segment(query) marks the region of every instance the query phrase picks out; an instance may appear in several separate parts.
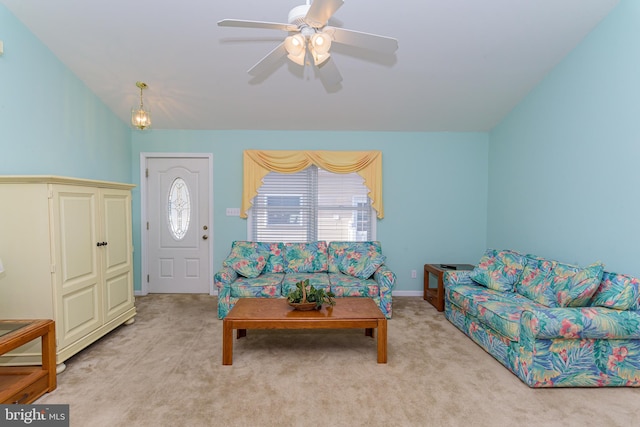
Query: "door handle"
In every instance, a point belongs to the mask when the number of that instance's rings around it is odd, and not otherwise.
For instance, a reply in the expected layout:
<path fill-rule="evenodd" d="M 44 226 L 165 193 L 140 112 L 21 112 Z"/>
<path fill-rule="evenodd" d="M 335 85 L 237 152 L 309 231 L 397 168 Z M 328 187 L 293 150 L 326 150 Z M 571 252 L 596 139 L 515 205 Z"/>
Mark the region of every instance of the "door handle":
<path fill-rule="evenodd" d="M 207 240 L 208 239 L 208 235 L 203 235 L 202 238 L 203 240 Z"/>

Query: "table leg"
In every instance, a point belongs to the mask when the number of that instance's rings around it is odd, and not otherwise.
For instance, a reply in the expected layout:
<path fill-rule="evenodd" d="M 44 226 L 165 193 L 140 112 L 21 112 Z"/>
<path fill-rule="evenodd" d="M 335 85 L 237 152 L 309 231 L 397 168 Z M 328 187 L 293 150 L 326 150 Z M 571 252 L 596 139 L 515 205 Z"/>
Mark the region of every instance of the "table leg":
<path fill-rule="evenodd" d="M 375 336 L 373 334 L 373 328 L 366 328 L 365 331 L 365 336 L 371 337 Z"/>
<path fill-rule="evenodd" d="M 55 331 L 55 323 L 51 322 L 47 327 L 47 332 L 41 337 L 42 353 L 42 368 L 48 372 L 48 391 L 50 392 L 56 389 L 57 384 L 56 367 L 56 354 Z"/>
<path fill-rule="evenodd" d="M 377 335 L 377 363 L 387 363 L 387 318 L 378 320 Z"/>
<path fill-rule="evenodd" d="M 429 300 L 428 296 L 429 290 L 429 283 L 430 281 L 429 272 L 425 267 L 424 271 L 423 282 L 423 299 L 425 300 Z"/>
<path fill-rule="evenodd" d="M 243 337 L 246 337 L 246 329 L 238 329 L 236 330 L 237 334 L 237 339 L 239 339 Z"/>
<path fill-rule="evenodd" d="M 223 356 L 222 354 L 223 361 L 223 365 L 232 365 L 233 351 L 233 329 L 231 323 L 223 319 Z"/>

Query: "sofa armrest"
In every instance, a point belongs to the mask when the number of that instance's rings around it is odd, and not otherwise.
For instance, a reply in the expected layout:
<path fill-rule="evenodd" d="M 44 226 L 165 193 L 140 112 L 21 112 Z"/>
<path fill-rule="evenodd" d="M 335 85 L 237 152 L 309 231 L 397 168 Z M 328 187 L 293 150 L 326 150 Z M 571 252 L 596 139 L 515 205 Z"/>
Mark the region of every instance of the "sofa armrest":
<path fill-rule="evenodd" d="M 469 277 L 472 271 L 468 270 L 448 270 L 443 273 L 443 283 L 446 288 L 449 283 L 449 285 L 462 284 L 474 284 L 473 280 Z"/>
<path fill-rule="evenodd" d="M 522 313 L 520 322 L 521 326 L 521 335 L 526 334 L 533 338 L 546 339 L 640 339 L 640 311 L 623 311 L 600 307 L 565 307 L 563 308 L 554 308 L 526 310 Z"/>
<path fill-rule="evenodd" d="M 374 280 L 377 282 L 380 287 L 382 293 L 383 291 L 388 292 L 392 291 L 395 286 L 396 276 L 387 266 L 383 264 L 376 271 L 373 276 Z"/>
<path fill-rule="evenodd" d="M 230 267 L 224 267 L 214 275 L 214 283 L 220 293 L 222 288 L 226 287 L 232 283 L 236 280 L 238 276 L 237 272 Z"/>
<path fill-rule="evenodd" d="M 376 271 L 373 276 L 373 279 L 378 283 L 379 289 L 379 305 L 382 312 L 386 318 L 392 318 L 392 291 L 396 283 L 396 276 L 387 266 L 383 264 Z"/>

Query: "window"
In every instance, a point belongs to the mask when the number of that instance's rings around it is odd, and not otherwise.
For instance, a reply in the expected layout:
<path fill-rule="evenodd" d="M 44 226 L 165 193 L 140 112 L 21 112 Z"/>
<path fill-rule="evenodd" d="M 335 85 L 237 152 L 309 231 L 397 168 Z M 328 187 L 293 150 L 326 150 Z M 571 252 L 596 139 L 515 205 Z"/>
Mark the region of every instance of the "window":
<path fill-rule="evenodd" d="M 176 178 L 173 182 L 170 188 L 167 203 L 167 213 L 170 233 L 177 240 L 182 240 L 185 236 L 189 228 L 191 208 L 189 189 L 185 181 L 181 178 Z"/>
<path fill-rule="evenodd" d="M 263 185 L 259 189 L 249 213 L 248 238 L 255 241 L 274 241 L 297 242 L 321 240 L 330 241 L 360 241 L 375 240 L 375 217 L 364 181 L 357 173 L 343 174 L 335 174 L 312 166 L 304 170 L 293 174 L 284 174 L 271 172 L 265 176 Z"/>
<path fill-rule="evenodd" d="M 267 209 L 267 226 L 292 225 L 301 225 L 302 214 L 301 209 L 302 199 L 302 195 L 266 195 L 265 197 Z"/>

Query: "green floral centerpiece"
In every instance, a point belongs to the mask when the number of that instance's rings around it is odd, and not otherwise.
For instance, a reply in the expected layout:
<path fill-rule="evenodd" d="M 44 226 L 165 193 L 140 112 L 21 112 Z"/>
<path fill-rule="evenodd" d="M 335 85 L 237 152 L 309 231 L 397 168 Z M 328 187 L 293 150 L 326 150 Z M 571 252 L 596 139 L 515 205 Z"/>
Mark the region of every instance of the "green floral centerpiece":
<path fill-rule="evenodd" d="M 318 289 L 311 285 L 309 285 L 309 280 L 305 279 L 296 283 L 296 289 L 290 292 L 287 299 L 290 306 L 291 306 L 298 310 L 303 310 L 320 309 L 324 303 L 334 306 L 336 301 L 334 299 L 335 295 L 332 291 L 327 292 L 323 289 Z"/>

